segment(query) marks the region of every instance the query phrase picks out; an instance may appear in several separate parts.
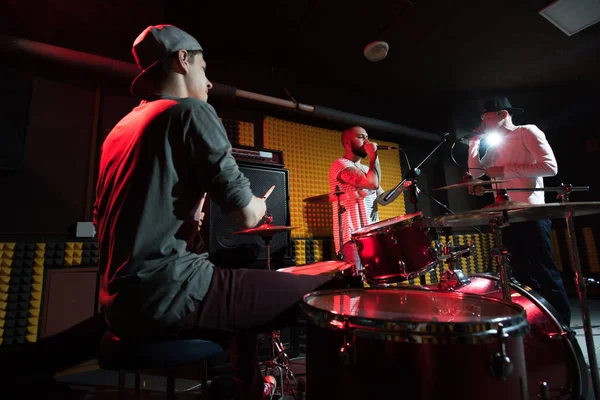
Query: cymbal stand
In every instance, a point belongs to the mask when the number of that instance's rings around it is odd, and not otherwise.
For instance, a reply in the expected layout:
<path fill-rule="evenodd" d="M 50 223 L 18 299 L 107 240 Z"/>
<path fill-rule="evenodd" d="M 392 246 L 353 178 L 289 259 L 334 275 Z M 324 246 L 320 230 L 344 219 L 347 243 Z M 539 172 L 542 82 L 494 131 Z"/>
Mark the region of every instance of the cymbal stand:
<path fill-rule="evenodd" d="M 268 339 L 271 343 L 271 351 L 272 359 L 260 363 L 259 366 L 265 366 L 265 376 L 269 370 L 279 370 L 280 384 L 277 386 L 281 388 L 282 397 L 285 395 L 285 381 L 295 386 L 296 380 L 294 373 L 289 366 L 290 360 L 285 350 L 285 348 L 281 339 L 281 331 L 273 331 L 264 334 L 261 340 L 261 343 Z M 266 246 L 266 264 L 267 270 L 271 270 L 271 265 L 270 244 L 275 233 L 261 236 Z M 272 214 L 263 216 L 264 224 L 271 224 L 273 220 Z"/>
<path fill-rule="evenodd" d="M 496 247 L 489 250 L 494 259 L 498 269 L 503 297 L 504 300 L 508 302 L 512 302 L 510 286 L 510 266 L 509 259 L 510 255 L 507 249 L 502 244 L 501 229 L 509 225 L 507 221 L 508 215 L 505 210 L 502 217 L 495 217 L 490 220 L 490 224 L 494 236 Z"/>
<path fill-rule="evenodd" d="M 271 270 L 270 244 L 271 244 L 272 239 L 272 235 L 263 235 L 262 238 L 265 243 L 266 249 L 266 266 L 267 270 Z M 271 214 L 263 216 L 263 220 L 265 225 L 268 224 L 272 224 L 273 220 L 273 218 Z"/>
<path fill-rule="evenodd" d="M 338 185 L 336 185 L 336 191 L 338 210 L 337 214 L 338 218 L 339 243 L 339 247 L 337 257 L 339 261 L 344 261 L 343 246 L 343 233 L 342 218 L 342 214 L 346 211 L 345 207 L 341 203 L 341 187 Z"/>
<path fill-rule="evenodd" d="M 571 244 L 569 250 L 571 261 L 575 275 L 575 282 L 578 290 L 578 294 L 586 344 L 595 399 L 600 400 L 600 379 L 591 323 L 588 304 L 587 300 L 586 283 L 582 273 L 574 224 L 571 209 L 566 215 L 567 237 Z M 559 193 L 557 197 L 562 203 L 568 203 L 570 194 L 573 190 L 573 186 L 561 184 L 562 189 Z"/>
<path fill-rule="evenodd" d="M 600 379 L 591 323 L 587 299 L 586 280 L 582 275 L 581 265 L 572 213 L 570 209 L 565 219 L 567 228 L 567 239 L 571 244 L 568 249 L 572 266 L 575 274 L 575 281 L 577 288 L 586 344 L 594 394 L 596 400 L 600 400 Z M 530 189 L 524 188 L 505 189 L 504 192 L 509 191 L 532 191 L 536 190 L 547 191 L 558 191 L 557 199 L 562 203 L 568 203 L 570 200 L 570 194 L 575 191 L 585 191 L 589 190 L 589 186 L 574 186 L 570 184 L 565 185 L 561 183 L 561 187 L 535 188 Z M 504 281 L 503 283 L 503 294 L 504 292 Z M 500 194 L 498 191 L 497 199 Z"/>

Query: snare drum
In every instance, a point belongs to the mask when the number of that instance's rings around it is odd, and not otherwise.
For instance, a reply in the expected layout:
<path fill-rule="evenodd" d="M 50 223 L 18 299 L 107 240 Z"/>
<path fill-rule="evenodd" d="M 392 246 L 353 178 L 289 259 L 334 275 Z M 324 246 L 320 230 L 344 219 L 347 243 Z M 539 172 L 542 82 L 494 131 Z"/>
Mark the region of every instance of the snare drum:
<path fill-rule="evenodd" d="M 422 289 L 399 287 L 395 288 L 370 288 L 318 291 L 305 295 L 301 305 L 308 322 L 307 333 L 306 383 L 308 399 L 333 398 L 353 400 L 398 398 L 415 400 L 444 399 L 479 400 L 484 399 L 505 400 L 525 399 L 528 391 L 523 339 L 529 328 L 523 307 L 496 299 L 460 293 L 434 293 Z"/>
<path fill-rule="evenodd" d="M 423 226 L 423 212 L 418 212 L 388 219 L 368 226 L 356 231 L 351 235 L 357 246 L 362 265 L 365 282 L 371 285 L 394 283 L 415 278 L 432 270 L 439 264 L 441 253 L 434 244 L 438 238 L 436 229 Z"/>
<path fill-rule="evenodd" d="M 356 274 L 354 265 L 350 263 L 342 261 L 333 260 L 331 261 L 324 261 L 305 265 L 290 267 L 279 269 L 276 271 L 302 275 L 317 275 L 328 276 L 334 278 L 351 276 L 355 276 Z"/>

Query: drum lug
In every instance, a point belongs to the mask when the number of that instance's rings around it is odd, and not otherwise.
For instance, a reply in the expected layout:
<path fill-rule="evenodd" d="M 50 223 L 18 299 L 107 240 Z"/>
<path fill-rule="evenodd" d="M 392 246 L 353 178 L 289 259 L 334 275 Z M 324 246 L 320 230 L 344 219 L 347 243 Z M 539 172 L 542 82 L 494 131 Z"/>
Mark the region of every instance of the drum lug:
<path fill-rule="evenodd" d="M 400 275 L 406 279 L 408 276 L 408 274 L 406 272 L 406 265 L 404 261 L 401 260 L 398 262 L 399 270 Z"/>
<path fill-rule="evenodd" d="M 502 380 L 506 380 L 512 374 L 514 367 L 513 363 L 506 353 L 506 349 L 505 338 L 509 337 L 504 332 L 503 324 L 499 323 L 497 330 L 497 336 L 500 348 L 500 350 L 494 353 L 488 360 L 488 370 L 493 377 Z"/>
<path fill-rule="evenodd" d="M 343 344 L 339 351 L 339 355 L 342 365 L 347 366 L 351 365 L 354 360 L 354 345 L 348 339 L 348 334 L 344 332 Z M 348 321 L 346 321 L 344 328 L 346 331 L 348 328 Z"/>
<path fill-rule="evenodd" d="M 569 332 L 565 331 L 566 332 L 561 332 L 545 333 L 548 338 L 552 340 L 562 340 L 563 338 L 572 339 L 572 335 Z"/>
<path fill-rule="evenodd" d="M 390 239 L 391 241 L 394 245 L 398 244 L 398 240 L 396 239 L 395 235 L 391 235 Z"/>

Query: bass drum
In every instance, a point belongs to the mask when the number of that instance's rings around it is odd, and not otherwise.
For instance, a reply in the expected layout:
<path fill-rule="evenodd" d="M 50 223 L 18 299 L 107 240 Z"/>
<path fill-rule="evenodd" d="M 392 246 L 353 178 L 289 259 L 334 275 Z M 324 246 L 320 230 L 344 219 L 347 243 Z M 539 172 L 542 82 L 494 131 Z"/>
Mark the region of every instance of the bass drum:
<path fill-rule="evenodd" d="M 514 281 L 511 284 L 511 294 L 513 302 L 523 307 L 526 311 L 528 321 L 530 325 L 530 332 L 525 335 L 524 342 L 529 394 L 531 399 L 539 399 L 540 391 L 540 382 L 545 381 L 549 385 L 550 398 L 564 400 L 568 399 L 577 400 L 588 398 L 589 382 L 589 375 L 583 354 L 572 330 L 563 326 L 556 317 L 557 313 L 553 307 L 543 298 L 528 287 Z M 499 277 L 492 274 L 474 274 L 469 276 L 470 283 L 454 290 L 459 292 L 497 298 L 502 298 L 502 294 Z M 435 291 L 439 290 L 437 285 L 428 285 L 427 288 Z"/>

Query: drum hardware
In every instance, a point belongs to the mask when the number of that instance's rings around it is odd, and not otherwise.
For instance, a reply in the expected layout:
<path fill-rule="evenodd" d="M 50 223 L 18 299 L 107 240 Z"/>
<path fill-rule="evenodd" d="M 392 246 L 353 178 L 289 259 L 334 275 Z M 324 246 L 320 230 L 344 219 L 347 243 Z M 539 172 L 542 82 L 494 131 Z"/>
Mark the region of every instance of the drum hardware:
<path fill-rule="evenodd" d="M 490 253 L 496 263 L 498 274 L 499 272 L 503 296 L 504 301 L 512 302 L 510 288 L 510 268 L 509 259 L 510 255 L 507 249 L 502 246 L 501 229 L 508 226 L 506 215 L 502 217 L 495 217 L 490 220 L 490 223 L 495 241 L 496 247 L 490 249 Z"/>
<path fill-rule="evenodd" d="M 540 398 L 543 400 L 550 400 L 550 395 L 549 390 L 548 383 L 544 381 L 543 380 L 540 384 Z"/>
<path fill-rule="evenodd" d="M 505 339 L 509 337 L 504 331 L 503 324 L 499 322 L 497 329 L 497 335 L 500 350 L 491 355 L 488 366 L 490 374 L 499 380 L 507 380 L 512 373 L 514 368 L 513 364 L 506 352 L 506 348 Z"/>
<path fill-rule="evenodd" d="M 595 285 L 600 284 L 600 281 L 597 280 L 592 278 L 584 277 L 583 279 L 586 286 L 589 285 Z"/>
<path fill-rule="evenodd" d="M 266 264 L 267 270 L 271 270 L 270 244 L 274 235 L 278 233 L 286 232 L 297 228 L 295 227 L 285 226 L 271 225 L 273 221 L 273 218 L 271 214 L 263 216 L 263 224 L 259 226 L 253 228 L 249 228 L 241 231 L 234 232 L 234 234 L 243 235 L 256 235 L 261 236 L 266 246 Z"/>
<path fill-rule="evenodd" d="M 259 364 L 265 367 L 265 374 L 270 370 L 276 370 L 279 372 L 281 393 L 285 395 L 285 381 L 295 384 L 296 380 L 295 375 L 290 367 L 290 361 L 282 341 L 280 331 L 268 332 L 262 337 L 261 342 L 265 340 L 270 340 L 271 344 L 271 349 L 272 359 Z M 234 232 L 234 234 L 245 235 L 256 235 L 261 236 L 266 246 L 266 266 L 267 270 L 271 270 L 271 265 L 270 244 L 272 239 L 275 234 L 290 231 L 296 227 L 272 225 L 273 219 L 271 214 L 263 216 L 263 224 L 257 227 L 247 229 L 240 231 Z"/>
<path fill-rule="evenodd" d="M 343 366 L 350 366 L 353 358 L 353 351 L 354 345 L 347 338 L 348 335 L 352 333 L 349 332 L 349 325 L 347 319 L 344 323 L 344 328 L 343 344 L 339 350 L 339 354 L 340 360 Z M 354 343 L 356 337 L 352 336 Z"/>
<path fill-rule="evenodd" d="M 545 219 L 553 219 L 564 218 L 567 226 L 567 239 L 570 243 L 568 250 L 575 275 L 575 281 L 577 288 L 583 324 L 591 376 L 595 398 L 600 400 L 600 379 L 587 301 L 586 280 L 582 275 L 581 267 L 573 220 L 573 217 L 600 213 L 600 202 L 570 202 L 569 198 L 572 191 L 583 191 L 588 190 L 589 186 L 576 186 L 561 184 L 560 187 L 517 189 L 505 188 L 492 191 L 498 194 L 496 198 L 499 202 L 476 211 L 460 213 L 436 218 L 430 222 L 430 226 L 450 227 L 459 226 L 467 226 L 475 224 L 514 223 Z M 509 201 L 508 191 L 526 191 L 559 191 L 558 198 L 561 202 L 536 205 L 523 204 Z M 510 293 L 505 287 L 510 284 L 503 260 L 509 256 L 503 253 L 499 245 L 494 255 L 498 267 L 503 267 L 500 271 L 503 290 L 503 297 L 510 302 Z M 497 241 L 501 226 L 495 229 L 492 225 Z"/>
<path fill-rule="evenodd" d="M 474 178 L 470 175 L 465 175 L 462 180 L 462 181 L 458 183 L 432 189 L 436 191 L 442 190 L 446 190 L 458 188 L 470 188 L 474 186 L 481 186 L 486 185 L 497 184 L 506 182 L 506 180 L 495 179 L 489 180 L 483 180 Z M 488 192 L 488 189 L 482 189 L 483 192 Z"/>
<path fill-rule="evenodd" d="M 600 376 L 598 370 L 598 364 L 596 355 L 589 310 L 587 299 L 586 286 L 582 273 L 573 219 L 573 211 L 569 210 L 566 215 L 567 237 L 571 244 L 569 251 L 575 275 L 575 282 L 577 286 L 585 338 L 593 386 L 594 394 L 596 400 L 600 399 Z M 562 204 L 569 204 L 570 200 L 569 198 L 574 186 L 561 184 L 561 190 L 557 197 Z M 589 190 L 589 186 L 587 189 L 580 190 Z"/>
<path fill-rule="evenodd" d="M 338 185 L 336 185 L 336 190 L 335 194 L 337 197 L 338 213 L 337 211 L 338 220 L 339 242 L 339 247 L 337 257 L 339 260 L 344 261 L 343 245 L 344 247 L 343 238 L 342 215 L 346 211 L 345 207 L 341 203 L 341 194 L 344 192 L 341 192 L 341 187 Z"/>
<path fill-rule="evenodd" d="M 472 240 L 469 245 L 465 246 L 442 246 L 441 250 L 444 258 L 444 263 L 448 264 L 448 268 L 440 274 L 440 281 L 438 284 L 438 289 L 443 290 L 454 290 L 462 286 L 467 285 L 471 282 L 467 275 L 459 268 L 455 268 L 460 258 L 466 254 L 466 256 L 470 256 L 471 251 L 475 245 Z"/>

